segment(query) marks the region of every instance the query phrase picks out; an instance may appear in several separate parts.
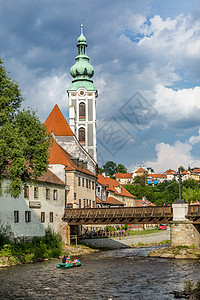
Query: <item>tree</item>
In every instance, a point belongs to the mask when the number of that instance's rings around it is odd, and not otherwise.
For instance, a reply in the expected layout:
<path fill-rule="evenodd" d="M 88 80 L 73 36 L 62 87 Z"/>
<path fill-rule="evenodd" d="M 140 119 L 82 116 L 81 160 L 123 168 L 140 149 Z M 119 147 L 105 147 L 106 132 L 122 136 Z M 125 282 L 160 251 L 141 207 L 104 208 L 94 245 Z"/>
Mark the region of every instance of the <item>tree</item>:
<path fill-rule="evenodd" d="M 116 168 L 117 173 L 127 173 L 127 168 L 122 164 L 118 164 Z"/>
<path fill-rule="evenodd" d="M 106 174 L 107 175 L 112 175 L 117 172 L 116 167 L 117 167 L 116 163 L 113 162 L 113 161 L 110 161 L 106 162 L 103 166 L 103 170 Z"/>
<path fill-rule="evenodd" d="M 18 84 L 10 78 L 10 74 L 6 70 L 1 60 L 0 61 L 0 190 L 2 193 L 2 181 L 4 177 L 10 180 L 6 187 L 6 192 L 15 197 L 19 196 L 25 183 L 30 180 L 35 180 L 47 170 L 48 164 L 48 153 L 51 142 L 51 138 L 48 134 L 44 126 L 32 110 L 20 110 L 22 101 L 24 100 L 20 92 Z"/>

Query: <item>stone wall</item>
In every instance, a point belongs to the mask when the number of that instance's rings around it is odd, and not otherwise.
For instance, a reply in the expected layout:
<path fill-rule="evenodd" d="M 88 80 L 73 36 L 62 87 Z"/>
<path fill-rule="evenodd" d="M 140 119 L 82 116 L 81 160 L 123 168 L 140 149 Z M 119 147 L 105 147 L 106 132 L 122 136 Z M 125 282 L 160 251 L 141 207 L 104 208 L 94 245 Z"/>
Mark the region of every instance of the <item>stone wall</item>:
<path fill-rule="evenodd" d="M 200 248 L 200 225 L 193 225 L 193 222 L 188 220 L 184 220 L 186 221 L 172 221 L 171 224 L 171 246 L 173 246 L 175 247 L 180 245 L 185 246 L 189 246 L 193 245 L 197 248 Z"/>

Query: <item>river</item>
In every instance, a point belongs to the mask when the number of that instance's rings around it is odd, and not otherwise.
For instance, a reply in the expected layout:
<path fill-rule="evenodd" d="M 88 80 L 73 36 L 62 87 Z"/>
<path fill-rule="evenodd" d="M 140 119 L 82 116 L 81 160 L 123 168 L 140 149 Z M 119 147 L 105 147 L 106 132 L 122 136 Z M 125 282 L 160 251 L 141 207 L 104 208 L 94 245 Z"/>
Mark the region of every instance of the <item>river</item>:
<path fill-rule="evenodd" d="M 200 278 L 200 261 L 190 260 L 175 260 L 147 257 L 148 252 L 157 247 L 150 247 L 148 248 L 139 248 L 125 249 L 97 252 L 81 258 L 82 266 L 78 268 L 66 269 L 57 269 L 55 265 L 59 262 L 58 260 L 48 261 L 40 263 L 4 268 L 0 270 L 0 299 L 27 300 L 39 299 L 48 300 L 52 299 L 61 300 L 114 300 L 118 299 L 123 300 L 153 300 L 174 299 L 174 297 L 170 292 L 174 290 L 182 290 L 184 280 L 189 278 L 196 281 Z"/>

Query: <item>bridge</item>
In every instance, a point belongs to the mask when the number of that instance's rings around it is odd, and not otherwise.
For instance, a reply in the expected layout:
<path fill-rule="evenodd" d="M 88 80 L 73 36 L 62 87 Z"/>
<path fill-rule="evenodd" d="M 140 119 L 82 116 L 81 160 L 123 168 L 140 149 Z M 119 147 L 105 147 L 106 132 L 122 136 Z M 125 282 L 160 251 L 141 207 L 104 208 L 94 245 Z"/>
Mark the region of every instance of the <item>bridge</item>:
<path fill-rule="evenodd" d="M 171 206 L 145 206 L 141 207 L 135 207 L 113 208 L 92 208 L 70 209 L 66 209 L 64 214 L 63 221 L 68 222 L 68 225 L 91 225 L 106 224 L 104 225 L 113 224 L 158 224 L 163 223 L 167 224 L 173 220 L 173 211 Z M 194 224 L 200 224 L 200 205 L 188 205 L 188 212 L 185 217 Z"/>

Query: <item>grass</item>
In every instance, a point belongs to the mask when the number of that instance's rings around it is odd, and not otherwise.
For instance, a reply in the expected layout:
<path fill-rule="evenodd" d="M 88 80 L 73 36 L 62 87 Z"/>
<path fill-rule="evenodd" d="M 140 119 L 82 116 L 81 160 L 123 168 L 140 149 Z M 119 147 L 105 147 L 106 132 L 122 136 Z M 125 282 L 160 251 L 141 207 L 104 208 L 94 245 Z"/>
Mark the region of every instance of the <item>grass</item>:
<path fill-rule="evenodd" d="M 130 230 L 125 233 L 130 235 L 128 236 L 140 235 L 144 235 L 146 234 L 157 233 L 161 231 L 157 228 L 154 229 L 146 230 L 130 231 Z"/>

